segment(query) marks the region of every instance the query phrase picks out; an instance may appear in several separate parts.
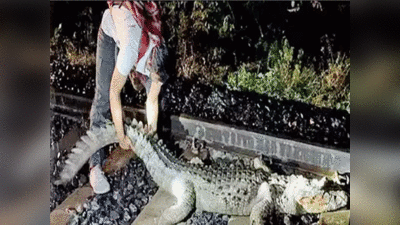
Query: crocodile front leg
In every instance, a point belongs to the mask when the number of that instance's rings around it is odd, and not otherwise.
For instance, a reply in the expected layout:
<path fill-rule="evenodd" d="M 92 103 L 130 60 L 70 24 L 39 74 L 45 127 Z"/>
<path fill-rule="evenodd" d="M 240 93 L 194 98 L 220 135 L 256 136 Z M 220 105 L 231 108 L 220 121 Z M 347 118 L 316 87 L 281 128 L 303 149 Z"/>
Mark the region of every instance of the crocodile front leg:
<path fill-rule="evenodd" d="M 176 224 L 184 219 L 190 212 L 194 206 L 195 195 L 193 186 L 190 182 L 180 181 L 182 180 L 177 180 L 172 183 L 172 193 L 177 199 L 176 204 L 165 210 L 162 214 L 158 223 L 160 225 L 165 225 Z"/>
<path fill-rule="evenodd" d="M 262 183 L 258 191 L 257 197 L 255 198 L 259 201 L 253 206 L 250 216 L 250 225 L 263 225 L 264 223 L 263 219 L 263 215 L 267 215 L 272 213 L 272 207 L 273 209 L 271 194 L 269 185 L 267 182 L 263 182 L 265 183 Z"/>
<path fill-rule="evenodd" d="M 250 224 L 253 225 L 262 225 L 264 224 L 263 217 L 265 215 L 271 215 L 272 211 L 272 202 L 268 200 L 263 200 L 254 206 L 250 215 Z"/>

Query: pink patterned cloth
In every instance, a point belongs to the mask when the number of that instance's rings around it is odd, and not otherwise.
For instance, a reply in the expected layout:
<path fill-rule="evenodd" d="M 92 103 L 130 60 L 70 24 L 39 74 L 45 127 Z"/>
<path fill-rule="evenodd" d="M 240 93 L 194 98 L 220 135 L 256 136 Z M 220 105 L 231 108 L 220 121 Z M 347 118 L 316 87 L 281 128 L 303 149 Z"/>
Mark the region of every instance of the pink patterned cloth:
<path fill-rule="evenodd" d="M 128 1 L 116 1 L 108 0 L 107 2 L 110 8 L 111 7 L 116 4 L 120 6 L 122 5 L 126 7 L 132 14 L 135 20 L 142 29 L 142 35 L 141 42 L 139 50 L 138 61 L 143 57 L 149 45 L 151 38 L 156 48 L 160 46 L 163 39 L 161 31 L 161 15 L 160 10 L 158 6 L 155 2 L 150 2 Z M 150 32 L 153 35 L 149 35 Z"/>

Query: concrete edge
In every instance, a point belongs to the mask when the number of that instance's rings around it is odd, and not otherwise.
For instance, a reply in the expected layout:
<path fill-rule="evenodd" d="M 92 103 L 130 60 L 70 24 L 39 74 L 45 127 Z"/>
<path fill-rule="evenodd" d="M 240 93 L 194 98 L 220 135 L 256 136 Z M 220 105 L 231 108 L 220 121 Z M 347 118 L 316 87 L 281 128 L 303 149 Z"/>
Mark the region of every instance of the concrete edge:
<path fill-rule="evenodd" d="M 275 157 L 283 161 L 287 161 L 328 170 L 336 170 L 340 172 L 350 172 L 350 153 L 340 151 L 286 139 L 274 137 L 249 131 L 238 129 L 222 124 L 215 124 L 186 116 L 177 116 L 173 115 L 171 118 L 171 132 L 174 136 L 181 137 L 191 136 L 203 140 L 212 145 L 218 148 L 254 156 L 262 154 L 268 156 Z M 91 108 L 87 106 L 91 101 L 90 99 L 78 96 L 68 94 L 58 93 L 51 89 L 51 108 L 60 107 L 65 109 L 69 108 L 62 105 L 62 103 L 75 103 L 71 106 L 70 111 L 80 114 L 89 112 Z M 145 110 L 132 107 L 123 107 L 124 114 L 132 117 L 136 117 L 145 122 Z"/>
<path fill-rule="evenodd" d="M 332 149 L 326 148 L 286 139 L 274 137 L 249 131 L 233 128 L 226 125 L 219 124 L 215 124 L 181 116 L 171 116 L 171 125 L 172 133 L 182 136 L 190 136 L 205 141 L 210 144 L 222 146 L 227 149 L 237 149 L 245 151 L 252 151 L 256 154 L 263 154 L 269 156 L 275 157 L 284 161 L 293 161 L 302 164 L 306 164 L 311 166 L 329 170 L 336 170 L 342 172 L 350 172 L 350 153 L 348 153 Z"/>

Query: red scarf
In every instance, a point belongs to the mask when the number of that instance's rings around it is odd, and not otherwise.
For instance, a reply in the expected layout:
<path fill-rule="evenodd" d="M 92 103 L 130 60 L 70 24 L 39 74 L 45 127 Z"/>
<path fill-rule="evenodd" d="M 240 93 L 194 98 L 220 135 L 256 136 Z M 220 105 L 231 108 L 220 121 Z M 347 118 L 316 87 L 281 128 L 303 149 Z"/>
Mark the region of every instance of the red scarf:
<path fill-rule="evenodd" d="M 135 20 L 142 29 L 142 35 L 140 45 L 138 58 L 137 63 L 143 57 L 148 47 L 150 42 L 150 38 L 152 39 L 156 47 L 160 47 L 162 38 L 161 27 L 161 15 L 160 10 L 158 6 L 155 2 L 151 2 L 125 1 L 116 1 L 108 0 L 107 2 L 109 7 L 112 7 L 114 4 L 123 5 L 131 12 Z M 149 36 L 149 32 L 154 35 Z"/>

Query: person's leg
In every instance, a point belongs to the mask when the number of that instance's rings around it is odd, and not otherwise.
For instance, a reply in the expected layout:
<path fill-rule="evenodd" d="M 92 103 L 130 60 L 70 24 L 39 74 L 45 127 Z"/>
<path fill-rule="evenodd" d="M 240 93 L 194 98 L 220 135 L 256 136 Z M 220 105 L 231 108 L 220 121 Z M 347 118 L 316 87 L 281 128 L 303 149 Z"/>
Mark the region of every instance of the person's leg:
<path fill-rule="evenodd" d="M 105 34 L 100 28 L 97 42 L 96 63 L 96 80 L 95 95 L 90 114 L 90 130 L 94 127 L 101 127 L 105 125 L 106 120 L 111 118 L 109 98 L 109 91 L 112 75 L 115 66 L 116 50 L 116 45 L 113 39 Z M 89 160 L 90 170 L 90 178 L 91 184 L 95 192 L 99 194 L 107 192 L 110 188 L 108 183 L 101 170 L 102 165 L 105 160 L 105 155 L 104 148 L 101 148 L 93 154 Z"/>
<path fill-rule="evenodd" d="M 115 65 L 116 55 L 116 45 L 113 39 L 107 35 L 100 29 L 97 42 L 96 63 L 96 81 L 95 94 L 90 114 L 90 129 L 94 126 L 100 127 L 104 125 L 106 120 L 111 118 L 109 96 L 109 92 L 112 75 Z"/>

